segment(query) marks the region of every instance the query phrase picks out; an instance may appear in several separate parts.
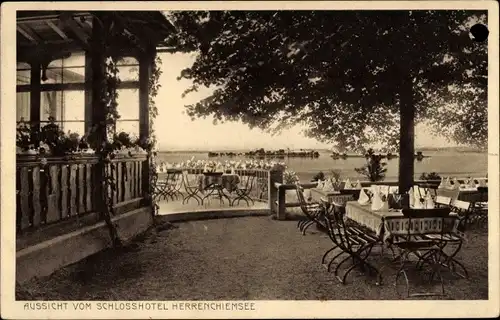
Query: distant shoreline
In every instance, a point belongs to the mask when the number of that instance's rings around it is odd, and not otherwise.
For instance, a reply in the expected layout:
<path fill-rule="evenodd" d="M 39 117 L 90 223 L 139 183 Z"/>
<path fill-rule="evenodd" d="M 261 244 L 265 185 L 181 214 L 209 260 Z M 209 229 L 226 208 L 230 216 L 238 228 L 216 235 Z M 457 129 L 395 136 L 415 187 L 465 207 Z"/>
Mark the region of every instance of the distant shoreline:
<path fill-rule="evenodd" d="M 465 147 L 424 147 L 422 148 L 415 148 L 415 152 L 421 151 L 422 152 L 446 152 L 469 153 L 481 153 L 487 151 L 479 148 Z M 158 152 L 163 154 L 176 153 L 186 153 L 207 154 L 210 152 L 247 152 L 253 149 L 237 149 L 201 150 L 194 149 L 194 150 L 187 149 L 185 150 L 159 150 Z M 333 151 L 326 149 L 301 149 L 307 151 L 317 151 L 323 153 L 330 153 Z"/>

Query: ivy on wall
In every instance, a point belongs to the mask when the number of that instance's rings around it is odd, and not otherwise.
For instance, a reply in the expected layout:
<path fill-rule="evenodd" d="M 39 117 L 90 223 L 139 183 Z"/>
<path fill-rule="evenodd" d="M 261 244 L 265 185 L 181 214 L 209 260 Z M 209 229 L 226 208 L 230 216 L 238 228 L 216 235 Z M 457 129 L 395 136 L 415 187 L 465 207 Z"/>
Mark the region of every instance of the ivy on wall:
<path fill-rule="evenodd" d="M 158 198 L 156 193 L 157 191 L 156 185 L 158 180 L 158 171 L 156 161 L 156 150 L 155 152 L 157 141 L 154 126 L 155 119 L 158 114 L 158 109 L 156 105 L 155 99 L 161 86 L 159 80 L 162 73 L 161 68 L 162 60 L 157 54 L 152 64 L 151 74 L 149 80 L 149 95 L 148 100 L 149 110 L 149 122 L 150 126 L 149 139 L 144 149 L 148 151 L 149 171 L 149 179 L 150 179 L 148 196 L 152 209 L 152 214 L 156 215 L 159 209 Z"/>

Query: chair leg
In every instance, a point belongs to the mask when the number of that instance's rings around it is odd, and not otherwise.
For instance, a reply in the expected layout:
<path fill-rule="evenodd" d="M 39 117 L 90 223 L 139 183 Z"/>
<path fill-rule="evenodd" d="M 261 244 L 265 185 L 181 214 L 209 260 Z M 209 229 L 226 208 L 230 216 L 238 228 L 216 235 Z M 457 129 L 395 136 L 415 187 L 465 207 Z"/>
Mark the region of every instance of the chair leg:
<path fill-rule="evenodd" d="M 314 221 L 309 221 L 304 227 L 302 230 L 302 234 L 304 235 L 306 234 L 306 230 L 312 225 L 314 224 Z"/>
<path fill-rule="evenodd" d="M 328 254 L 337 248 L 339 247 L 335 245 L 335 246 L 330 249 L 327 251 L 325 253 L 322 258 L 321 262 L 324 266 L 325 262 L 326 264 L 325 260 Z"/>
<path fill-rule="evenodd" d="M 408 256 L 411 252 L 407 251 L 403 253 L 400 267 L 396 275 L 395 285 L 397 293 L 401 297 L 400 293 L 397 289 L 397 284 L 399 279 L 402 274 L 405 280 L 406 286 L 406 298 L 414 297 L 433 296 L 441 296 L 445 295 L 444 284 L 440 269 L 441 268 L 441 264 L 436 256 L 440 254 L 439 250 L 432 250 L 432 252 L 427 259 L 422 259 L 423 263 L 428 263 L 431 268 L 431 272 L 429 276 L 429 282 L 433 281 L 436 274 L 438 277 L 440 282 L 441 292 L 429 292 L 415 293 L 411 293 L 410 286 L 410 282 L 408 276 L 406 272 L 405 267 L 408 261 Z"/>
<path fill-rule="evenodd" d="M 344 258 L 339 264 L 338 263 L 334 271 L 334 276 L 343 284 L 344 284 L 342 279 L 339 277 L 338 272 L 340 268 L 340 266 L 344 264 L 345 262 L 350 260 L 352 258 L 351 253 L 348 253 L 348 257 Z"/>
<path fill-rule="evenodd" d="M 345 251 L 340 251 L 339 253 L 332 258 L 328 264 L 327 269 L 328 272 L 331 272 L 331 268 L 333 264 L 334 261 L 339 257 L 346 253 Z"/>
<path fill-rule="evenodd" d="M 448 268 L 452 273 L 453 274 L 465 279 L 469 278 L 468 272 L 464 265 L 462 263 L 455 259 L 456 254 L 457 255 L 461 248 L 463 244 L 460 242 L 452 253 L 448 255 L 443 251 L 446 246 L 440 249 L 440 257 L 444 258 L 442 262 L 440 261 L 441 265 Z M 456 272 L 456 266 L 458 266 L 461 270 L 462 268 L 462 273 Z"/>
<path fill-rule="evenodd" d="M 309 223 L 310 220 L 306 219 L 301 219 L 299 223 L 300 223 L 299 229 L 302 233 L 302 231 L 306 224 Z"/>

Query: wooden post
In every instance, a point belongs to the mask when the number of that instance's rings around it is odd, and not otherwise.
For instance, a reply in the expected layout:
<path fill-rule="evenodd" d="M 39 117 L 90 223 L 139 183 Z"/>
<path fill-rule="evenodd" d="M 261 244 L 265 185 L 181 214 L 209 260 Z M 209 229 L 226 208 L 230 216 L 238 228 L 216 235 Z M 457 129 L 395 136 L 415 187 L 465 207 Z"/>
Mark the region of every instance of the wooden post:
<path fill-rule="evenodd" d="M 92 96 L 93 98 L 92 89 L 92 62 L 91 55 L 88 51 L 85 54 L 85 68 L 84 75 L 85 79 L 84 104 L 85 105 L 84 118 L 85 122 L 84 127 L 84 133 L 87 134 L 92 127 L 93 121 L 92 122 L 93 116 L 93 112 L 92 114 L 93 109 Z"/>
<path fill-rule="evenodd" d="M 277 208 L 277 212 L 276 217 L 277 215 L 277 220 L 286 220 L 286 192 L 287 188 L 285 188 L 285 185 L 281 185 L 278 189 L 278 193 L 277 204 L 278 202 Z"/>
<path fill-rule="evenodd" d="M 268 186 L 268 198 L 269 208 L 271 212 L 271 214 L 278 214 L 278 208 L 276 204 L 276 203 L 279 199 L 278 198 L 278 190 L 274 185 L 276 182 L 281 183 L 283 182 L 283 172 L 281 171 L 269 171 Z"/>
<path fill-rule="evenodd" d="M 92 111 L 91 113 L 92 125 L 99 129 L 95 132 L 96 142 L 98 146 L 105 142 L 106 136 L 106 126 L 98 125 L 106 122 L 106 109 L 103 103 L 104 94 L 105 68 L 105 59 L 104 34 L 105 30 L 103 25 L 97 21 L 93 21 L 92 27 L 91 48 L 90 55 L 92 74 L 91 84 L 92 92 Z M 104 173 L 104 165 L 100 160 L 93 168 L 93 173 L 94 201 L 95 207 L 98 211 L 103 210 L 104 203 L 102 183 L 102 177 Z M 104 23 L 105 19 L 104 14 L 99 14 L 98 18 Z"/>
<path fill-rule="evenodd" d="M 31 62 L 31 66 L 30 101 L 30 123 L 31 131 L 33 135 L 32 137 L 35 137 L 35 147 L 38 147 L 39 145 L 38 133 L 40 132 L 41 108 L 41 64 L 39 61 Z"/>
<path fill-rule="evenodd" d="M 406 77 L 401 84 L 400 105 L 400 125 L 399 176 L 399 193 L 403 194 L 412 187 L 414 180 L 414 128 L 415 108 L 413 98 L 412 78 Z"/>
<path fill-rule="evenodd" d="M 139 136 L 142 141 L 145 141 L 150 138 L 149 100 L 149 83 L 152 72 L 152 69 L 156 53 L 156 50 L 153 48 L 144 53 L 139 56 Z M 149 173 L 150 164 L 146 160 L 142 166 L 142 191 L 151 194 L 150 188 Z"/>
<path fill-rule="evenodd" d="M 150 131 L 149 108 L 149 82 L 152 72 L 152 65 L 156 54 L 154 50 L 151 50 L 145 53 L 144 53 L 139 56 L 139 135 L 141 139 L 145 139 L 149 138 Z"/>

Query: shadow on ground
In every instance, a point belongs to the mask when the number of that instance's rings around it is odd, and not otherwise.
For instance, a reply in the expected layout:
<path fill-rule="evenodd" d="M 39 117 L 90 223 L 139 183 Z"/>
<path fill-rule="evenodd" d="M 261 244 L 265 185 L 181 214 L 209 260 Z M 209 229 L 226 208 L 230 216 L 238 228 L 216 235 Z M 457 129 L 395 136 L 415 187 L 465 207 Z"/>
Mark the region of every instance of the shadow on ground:
<path fill-rule="evenodd" d="M 33 280 L 16 289 L 17 300 L 241 300 L 343 300 L 354 299 L 359 300 L 398 299 L 394 284 L 396 266 L 390 266 L 384 269 L 385 284 L 381 286 L 375 285 L 375 280 L 360 272 L 350 274 L 346 285 L 341 284 L 320 264 L 322 255 L 331 245 L 330 239 L 312 227 L 304 237 L 298 232 L 295 221 L 277 221 L 267 217 L 238 218 L 183 222 L 172 225 L 163 223 L 121 250 L 107 250 L 58 271 L 49 277 Z M 451 276 L 445 276 L 447 299 L 488 299 L 488 279 L 487 230 L 476 231 L 458 257 L 470 271 L 470 279 L 461 279 Z M 388 259 L 376 263 L 390 264 Z"/>

